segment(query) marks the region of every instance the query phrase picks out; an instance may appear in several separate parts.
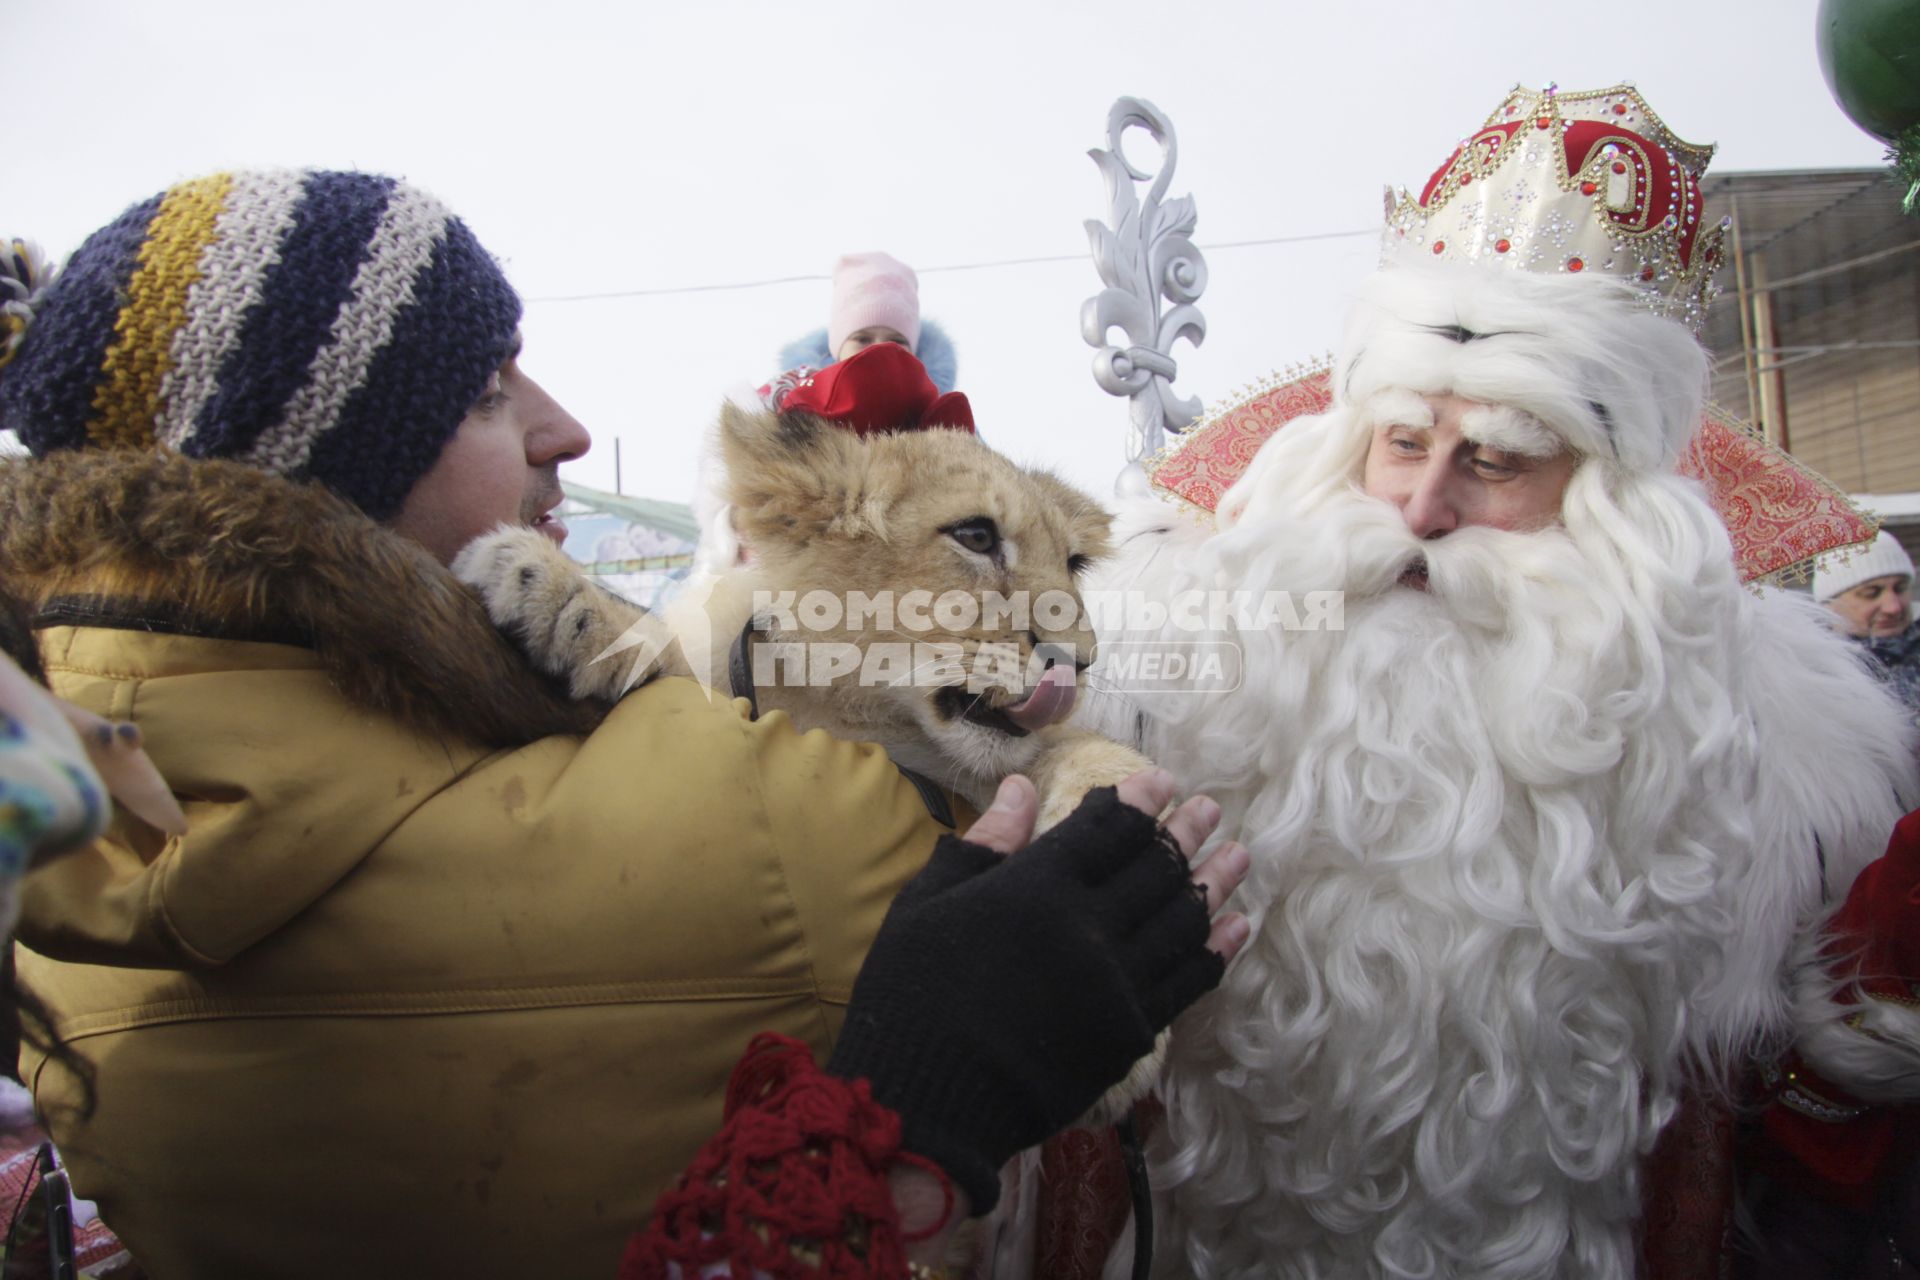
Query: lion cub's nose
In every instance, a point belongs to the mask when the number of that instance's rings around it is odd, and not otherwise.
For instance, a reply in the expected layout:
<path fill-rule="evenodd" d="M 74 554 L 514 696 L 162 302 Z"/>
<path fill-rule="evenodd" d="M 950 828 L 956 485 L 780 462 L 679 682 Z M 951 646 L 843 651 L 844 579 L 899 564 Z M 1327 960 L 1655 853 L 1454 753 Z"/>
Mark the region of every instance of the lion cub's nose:
<path fill-rule="evenodd" d="M 1087 670 L 1092 664 L 1098 646 L 1089 640 L 1085 646 L 1088 655 L 1083 659 L 1080 655 L 1082 646 L 1078 643 L 1058 641 L 1043 641 L 1036 635 L 1031 635 L 1034 655 L 1041 660 L 1043 672 L 1061 663 L 1071 663 L 1077 675 Z"/>

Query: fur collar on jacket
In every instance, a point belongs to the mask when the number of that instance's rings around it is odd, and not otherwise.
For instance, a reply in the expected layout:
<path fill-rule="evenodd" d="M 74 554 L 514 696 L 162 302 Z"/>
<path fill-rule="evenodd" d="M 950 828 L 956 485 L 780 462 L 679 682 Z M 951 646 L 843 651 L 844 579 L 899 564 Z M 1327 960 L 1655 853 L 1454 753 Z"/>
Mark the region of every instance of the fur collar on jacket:
<path fill-rule="evenodd" d="M 420 732 L 498 747 L 517 746 L 551 734 L 588 732 L 606 712 L 603 704 L 575 703 L 531 668 L 490 623 L 481 604 L 430 555 L 318 485 L 293 483 L 234 462 L 84 449 L 0 463 L 0 585 L 34 612 L 38 625 L 72 623 L 301 644 L 314 650 L 340 692 L 356 704 L 394 717 Z"/>

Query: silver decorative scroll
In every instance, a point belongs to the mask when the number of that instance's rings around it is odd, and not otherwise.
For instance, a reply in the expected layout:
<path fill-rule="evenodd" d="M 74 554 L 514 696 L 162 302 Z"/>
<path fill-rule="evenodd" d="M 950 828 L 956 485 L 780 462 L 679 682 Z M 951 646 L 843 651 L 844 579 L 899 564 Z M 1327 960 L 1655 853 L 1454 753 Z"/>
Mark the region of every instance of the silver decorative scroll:
<path fill-rule="evenodd" d="M 1089 219 L 1086 224 L 1096 268 L 1107 287 L 1083 304 L 1080 323 L 1085 341 L 1100 350 L 1093 363 L 1094 380 L 1109 394 L 1130 397 L 1129 468 L 1161 449 L 1167 432 L 1179 433 L 1200 417 L 1202 401 L 1176 397 L 1171 385 L 1178 373 L 1171 347 L 1183 336 L 1196 347 L 1205 339 L 1206 324 L 1196 304 L 1208 282 L 1205 261 L 1191 239 L 1198 216 L 1190 196 L 1162 202 L 1178 159 L 1172 122 L 1142 98 L 1122 97 L 1110 109 L 1107 128 L 1108 149 L 1088 152 L 1105 177 L 1108 193 L 1108 224 Z M 1122 152 L 1122 133 L 1135 125 L 1146 130 L 1163 149 L 1163 162 L 1157 174 L 1138 171 Z M 1137 199 L 1133 185 L 1153 180 L 1144 204 Z M 1118 327 L 1127 345 L 1115 345 L 1110 334 Z M 1162 314 L 1162 299 L 1173 305 Z"/>

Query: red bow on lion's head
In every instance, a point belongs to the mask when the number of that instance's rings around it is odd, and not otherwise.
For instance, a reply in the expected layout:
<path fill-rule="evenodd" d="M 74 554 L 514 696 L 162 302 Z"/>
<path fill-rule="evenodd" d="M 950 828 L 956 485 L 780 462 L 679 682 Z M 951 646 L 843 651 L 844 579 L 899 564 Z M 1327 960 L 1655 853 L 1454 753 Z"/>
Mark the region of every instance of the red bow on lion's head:
<path fill-rule="evenodd" d="M 940 393 L 918 358 L 898 343 L 884 343 L 865 348 L 849 358 L 809 374 L 778 396 L 774 406 L 778 412 L 805 412 L 836 423 L 857 435 L 928 429 L 953 429 L 976 432 L 968 398 L 961 392 Z"/>

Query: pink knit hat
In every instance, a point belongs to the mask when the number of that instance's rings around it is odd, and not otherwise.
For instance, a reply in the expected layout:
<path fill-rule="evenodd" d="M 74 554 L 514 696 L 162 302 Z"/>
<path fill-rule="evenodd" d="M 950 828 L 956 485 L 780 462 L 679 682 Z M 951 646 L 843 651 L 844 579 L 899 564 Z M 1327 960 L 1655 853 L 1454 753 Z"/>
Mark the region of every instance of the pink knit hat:
<path fill-rule="evenodd" d="M 864 328 L 884 325 L 902 334 L 910 348 L 918 345 L 920 322 L 915 271 L 883 252 L 843 255 L 834 269 L 827 349 L 835 353 L 848 336 Z"/>

